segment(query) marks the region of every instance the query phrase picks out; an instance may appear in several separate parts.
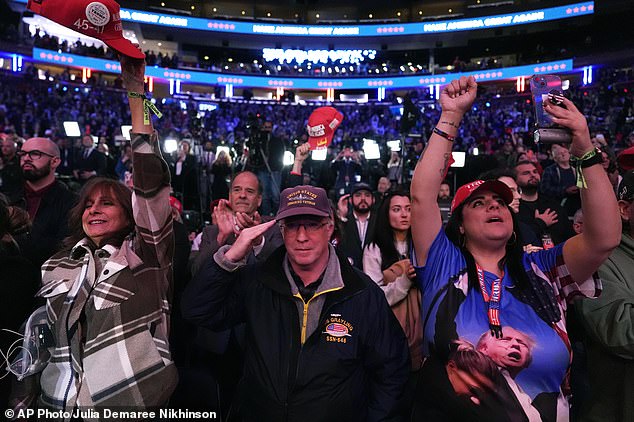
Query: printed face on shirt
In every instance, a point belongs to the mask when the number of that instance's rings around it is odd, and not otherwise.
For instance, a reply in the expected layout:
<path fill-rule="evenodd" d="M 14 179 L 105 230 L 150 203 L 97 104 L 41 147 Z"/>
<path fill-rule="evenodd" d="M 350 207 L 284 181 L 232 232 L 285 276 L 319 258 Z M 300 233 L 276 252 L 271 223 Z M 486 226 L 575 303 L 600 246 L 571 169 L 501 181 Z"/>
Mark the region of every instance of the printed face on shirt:
<path fill-rule="evenodd" d="M 495 193 L 488 191 L 478 191 L 467 200 L 462 210 L 462 227 L 468 248 L 476 248 L 482 246 L 489 246 L 492 242 L 501 243 L 505 243 L 510 239 L 513 232 L 513 222 L 510 210 L 506 205 L 503 199 Z"/>
<path fill-rule="evenodd" d="M 390 226 L 396 231 L 405 231 L 409 230 L 411 223 L 411 200 L 406 196 L 399 196 L 397 195 L 390 198 L 390 207 L 388 213 Z"/>
<path fill-rule="evenodd" d="M 334 230 L 334 226 L 332 220 L 328 218 L 308 216 L 298 216 L 284 219 L 281 224 L 281 229 L 289 260 L 292 263 L 304 268 L 308 268 L 327 259 L 329 252 L 329 242 Z"/>
<path fill-rule="evenodd" d="M 262 198 L 259 192 L 259 182 L 256 175 L 250 172 L 243 172 L 235 177 L 231 185 L 230 198 L 229 198 L 231 207 L 234 212 L 243 212 L 249 215 L 253 215 L 260 205 L 262 200 Z"/>
<path fill-rule="evenodd" d="M 489 332 L 485 332 L 478 343 L 477 350 L 488 356 L 500 367 L 508 370 L 513 378 L 523 369 L 529 366 L 531 362 L 531 353 L 535 343 L 528 335 L 517 330 L 511 327 L 504 326 L 502 329 L 504 335 L 500 338 L 493 337 Z"/>
<path fill-rule="evenodd" d="M 82 216 L 82 227 L 85 233 L 96 245 L 101 246 L 103 241 L 116 235 L 126 229 L 129 225 L 124 208 L 118 203 L 113 194 L 103 189 L 96 189 L 88 198 L 84 206 L 84 210 Z"/>
<path fill-rule="evenodd" d="M 353 208 L 357 213 L 361 214 L 365 214 L 370 211 L 370 209 L 374 202 L 374 198 L 371 192 L 367 190 L 361 190 L 356 192 L 352 196 L 352 202 Z"/>

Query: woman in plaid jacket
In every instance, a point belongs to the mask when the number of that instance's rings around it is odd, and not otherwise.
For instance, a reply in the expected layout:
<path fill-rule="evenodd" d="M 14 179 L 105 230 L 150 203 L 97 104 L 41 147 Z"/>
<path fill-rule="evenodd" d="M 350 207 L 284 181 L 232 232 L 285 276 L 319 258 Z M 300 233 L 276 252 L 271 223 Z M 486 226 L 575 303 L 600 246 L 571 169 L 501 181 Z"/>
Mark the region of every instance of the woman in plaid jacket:
<path fill-rule="evenodd" d="M 177 383 L 177 372 L 171 357 L 168 341 L 172 279 L 173 231 L 169 201 L 170 185 L 169 170 L 161 155 L 156 135 L 145 109 L 144 99 L 129 95 L 132 123 L 132 137 L 134 184 L 133 192 L 117 181 L 101 178 L 93 178 L 83 188 L 77 205 L 71 210 L 70 221 L 71 236 L 67 240 L 67 249 L 53 256 L 42 266 L 42 287 L 36 295 L 46 299 L 49 326 L 54 342 L 49 363 L 41 374 L 38 406 L 68 412 L 78 409 L 122 409 L 137 411 L 161 406 L 166 403 Z M 144 93 L 144 61 L 122 56 L 121 69 L 126 88 L 132 93 Z"/>

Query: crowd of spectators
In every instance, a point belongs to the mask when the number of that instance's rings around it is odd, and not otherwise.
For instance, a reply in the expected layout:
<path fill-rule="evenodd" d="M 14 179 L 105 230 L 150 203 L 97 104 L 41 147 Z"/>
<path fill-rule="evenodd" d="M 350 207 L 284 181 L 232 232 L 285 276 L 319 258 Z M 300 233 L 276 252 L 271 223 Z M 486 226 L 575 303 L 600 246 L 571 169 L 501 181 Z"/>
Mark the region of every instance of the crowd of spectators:
<path fill-rule="evenodd" d="M 120 155 L 121 125 L 130 118 L 124 105 L 125 93 L 114 86 L 106 86 L 94 78 L 86 84 L 73 83 L 60 74 L 54 85 L 47 81 L 38 80 L 35 68 L 27 65 L 22 75 L 6 74 L 0 80 L 0 131 L 26 138 L 33 136 L 48 136 L 55 140 L 65 138 L 63 121 L 76 121 L 83 132 L 95 136 L 108 152 L 111 161 L 116 162 Z M 216 147 L 222 145 L 232 148 L 230 152 L 234 169 L 245 168 L 244 151 L 257 126 L 266 121 L 271 122 L 271 134 L 290 150 L 306 139 L 305 124 L 313 107 L 287 103 L 269 103 L 218 101 L 216 110 L 199 113 L 195 101 L 167 99 L 157 103 L 165 116 L 155 124 L 162 139 L 186 139 L 191 147 L 188 155 L 194 155 L 199 164 L 203 143 L 210 142 L 214 152 Z M 385 145 L 386 141 L 403 139 L 405 150 L 397 155 L 402 158 L 401 174 L 408 176 L 415 163 L 417 144 L 424 142 L 440 112 L 426 90 L 419 90 L 408 93 L 416 108 L 417 117 L 410 124 L 401 117 L 400 109 L 404 106 L 394 99 L 380 103 L 337 105 L 345 117 L 334 139 L 329 161 L 345 146 L 350 146 L 364 163 L 363 180 L 375 184 L 382 175 L 387 174 L 391 152 Z M 510 94 L 494 86 L 484 88 L 471 113 L 466 117 L 454 149 L 482 156 L 495 156 L 501 164 L 510 165 L 509 159 L 532 148 L 537 153 L 532 140 L 533 106 L 527 94 Z M 573 86 L 567 94 L 587 117 L 591 130 L 604 138 L 606 143 L 618 149 L 625 147 L 626 138 L 633 126 L 632 117 L 632 70 L 601 69 L 596 77 L 598 82 L 590 86 Z M 364 138 L 376 140 L 381 147 L 382 157 L 379 161 L 364 159 L 363 148 Z M 309 161 L 308 168 L 314 180 L 329 186 L 333 183 L 319 179 L 327 172 L 320 173 L 321 164 Z M 64 174 L 73 174 L 71 169 Z"/>
<path fill-rule="evenodd" d="M 334 104 L 344 117 L 324 160 L 312 160 L 306 149 L 308 118 L 315 107 L 284 102 L 249 102 L 221 100 L 214 111 L 199 112 L 196 101 L 183 99 L 156 99 L 163 116 L 155 125 L 161 141 L 178 139 L 176 151 L 163 151 L 171 176 L 174 215 L 185 224 L 175 254 L 193 252 L 192 263 L 206 261 L 221 245 L 230 241 L 217 219 L 238 210 L 241 221 L 251 222 L 272 217 L 280 204 L 279 191 L 285 187 L 303 184 L 323 187 L 329 194 L 338 219 L 332 242 L 362 271 L 366 262 L 374 262 L 373 273 L 378 284 L 388 271 L 401 272 L 393 281 L 411 290 L 415 270 L 407 257 L 409 223 L 400 228 L 390 226 L 400 235 L 393 254 L 400 259 L 388 266 L 378 262 L 385 242 L 374 233 L 377 216 L 409 215 L 409 182 L 440 112 L 427 91 L 410 91 L 404 103 L 392 98 L 384 103 Z M 129 184 L 134 175 L 131 146 L 122 139 L 121 126 L 131 120 L 125 91 L 94 79 L 84 85 L 53 74 L 41 81 L 35 68 L 27 66 L 22 73 L 0 74 L 0 124 L 2 159 L 0 166 L 0 189 L 10 207 L 24 205 L 32 214 L 50 206 L 35 187 L 37 182 L 56 180 L 54 187 L 69 198 L 94 176 L 105 176 Z M 489 170 L 487 178 L 508 179 L 519 203 L 512 204 L 523 229 L 532 235 L 528 250 L 536 250 L 567 241 L 582 225 L 574 176 L 562 147 L 548 148 L 532 143 L 533 105 L 528 94 L 509 94 L 492 85 L 480 88 L 479 96 L 463 119 L 453 150 L 468 153 L 466 169 L 452 169 L 443 187 L 441 212 L 449 202 L 458 182 L 469 182 Z M 178 309 L 173 318 L 172 347 L 183 385 L 177 389 L 171 406 L 227 407 L 240 372 L 240 331 L 233 329 L 223 335 L 225 347 L 219 351 L 207 342 L 217 342 L 182 320 Z M 600 69 L 591 86 L 572 86 L 566 94 L 587 118 L 594 144 L 601 148 L 603 164 L 616 193 L 622 175 L 616 160 L 618 152 L 634 145 L 633 70 Z M 186 257 L 174 264 L 177 302 L 190 275 Z M 380 159 L 368 159 L 363 148 L 364 139 L 375 139 L 380 146 Z M 82 133 L 78 138 L 65 136 L 64 121 L 77 121 Z M 217 381 L 223 394 L 211 398 L 202 392 Z M 281 165 L 285 150 L 295 153 L 293 168 Z M 402 151 L 393 151 L 385 145 L 389 140 L 402 140 Z M 212 378 L 192 374 L 203 368 L 211 368 Z M 40 246 L 50 247 L 62 237 L 41 240 Z M 321 228 L 300 223 L 296 230 L 304 232 Z M 393 306 L 400 294 L 395 286 L 388 299 Z M 265 247 L 269 250 L 280 239 L 266 238 Z M 32 163 L 49 160 L 49 166 L 38 167 Z M 70 198 L 58 207 L 70 205 Z M 29 146 L 27 155 L 20 148 Z"/>

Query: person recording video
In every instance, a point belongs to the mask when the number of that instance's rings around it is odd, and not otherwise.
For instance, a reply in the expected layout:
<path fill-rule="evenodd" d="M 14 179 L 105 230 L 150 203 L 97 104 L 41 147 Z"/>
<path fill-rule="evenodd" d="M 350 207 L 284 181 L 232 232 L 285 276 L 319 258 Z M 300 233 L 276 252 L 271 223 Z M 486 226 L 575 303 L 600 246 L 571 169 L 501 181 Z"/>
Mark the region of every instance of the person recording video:
<path fill-rule="evenodd" d="M 272 215 L 279 207 L 279 199 L 282 176 L 283 162 L 285 150 L 285 144 L 283 140 L 273 134 L 273 124 L 271 120 L 260 121 L 257 116 L 249 116 L 249 124 L 250 134 L 247 142 L 248 154 L 246 169 L 256 174 L 262 186 L 262 194 L 261 215 L 266 216 Z"/>

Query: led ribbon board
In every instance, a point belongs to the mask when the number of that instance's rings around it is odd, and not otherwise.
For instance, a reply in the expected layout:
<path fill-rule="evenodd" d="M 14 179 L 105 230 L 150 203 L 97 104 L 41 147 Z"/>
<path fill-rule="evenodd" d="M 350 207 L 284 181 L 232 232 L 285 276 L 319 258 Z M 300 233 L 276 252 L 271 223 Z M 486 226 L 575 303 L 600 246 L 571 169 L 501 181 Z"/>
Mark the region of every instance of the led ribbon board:
<path fill-rule="evenodd" d="M 594 2 L 590 1 L 555 7 L 514 13 L 473 18 L 414 23 L 409 23 L 369 25 L 301 25 L 258 23 L 240 21 L 212 20 L 194 17 L 155 13 L 131 9 L 122 8 L 120 14 L 122 21 L 149 24 L 174 28 L 185 28 L 195 30 L 241 34 L 269 35 L 278 37 L 282 36 L 323 37 L 365 37 L 415 35 L 452 32 L 503 27 L 543 22 L 594 14 Z M 27 3 L 27 0 L 13 0 L 20 3 Z"/>
<path fill-rule="evenodd" d="M 154 66 L 146 66 L 146 76 L 164 80 L 173 80 L 182 83 L 187 83 L 207 85 L 232 85 L 236 87 L 276 88 L 299 89 L 313 89 L 324 90 L 328 88 L 342 89 L 409 88 L 444 84 L 455 78 L 472 75 L 479 81 L 488 81 L 508 79 L 542 73 L 565 73 L 573 71 L 573 63 L 570 59 L 537 64 L 470 72 L 455 73 L 439 75 L 417 75 L 365 78 L 346 78 L 278 77 L 238 74 L 214 73 L 162 68 Z M 38 62 L 55 64 L 64 66 L 85 67 L 97 71 L 113 73 L 117 73 L 121 71 L 119 62 L 115 61 L 81 56 L 34 48 L 33 53 L 33 59 Z"/>

